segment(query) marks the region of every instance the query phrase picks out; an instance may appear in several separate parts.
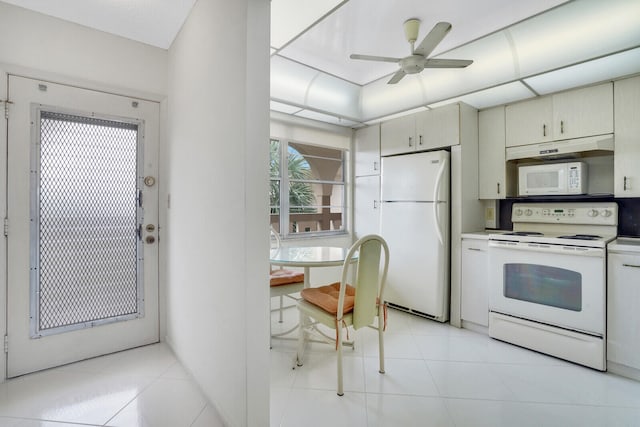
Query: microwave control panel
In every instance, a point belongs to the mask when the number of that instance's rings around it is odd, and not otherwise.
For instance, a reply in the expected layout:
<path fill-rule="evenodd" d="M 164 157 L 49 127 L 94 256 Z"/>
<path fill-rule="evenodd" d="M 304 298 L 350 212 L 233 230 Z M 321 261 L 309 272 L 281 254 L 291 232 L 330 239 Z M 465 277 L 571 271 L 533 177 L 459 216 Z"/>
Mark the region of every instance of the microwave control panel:
<path fill-rule="evenodd" d="M 604 202 L 606 203 L 561 203 L 557 204 L 547 203 L 514 203 L 512 207 L 512 222 L 551 223 L 583 224 L 604 225 L 616 225 L 618 218 L 618 207 L 616 203 Z"/>

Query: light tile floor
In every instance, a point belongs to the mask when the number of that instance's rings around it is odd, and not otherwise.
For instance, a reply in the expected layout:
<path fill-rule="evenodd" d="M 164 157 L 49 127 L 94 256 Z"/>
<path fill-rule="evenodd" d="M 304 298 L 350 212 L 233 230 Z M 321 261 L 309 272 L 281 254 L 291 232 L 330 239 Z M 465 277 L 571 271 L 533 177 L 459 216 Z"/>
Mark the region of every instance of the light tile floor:
<path fill-rule="evenodd" d="M 345 349 L 344 378 L 345 393 L 343 397 L 336 396 L 335 356 L 332 346 L 312 343 L 306 353 L 304 366 L 292 369 L 296 341 L 273 340 L 271 364 L 271 426 L 436 426 L 640 426 L 640 382 L 597 371 L 491 339 L 484 334 L 449 326 L 394 310 L 389 310 L 389 322 L 385 338 L 385 374 L 378 374 L 377 332 L 368 328 L 355 332 L 356 346 L 354 350 Z M 272 322 L 274 332 L 296 322 L 297 310 L 287 310 L 284 325 Z"/>
<path fill-rule="evenodd" d="M 64 366 L 16 378 L 0 384 L 0 426 L 23 427 L 119 426 L 172 427 L 211 427 L 222 426 L 222 422 L 190 377 L 177 360 L 168 346 L 164 344 L 156 344 Z"/>
<path fill-rule="evenodd" d="M 313 343 L 307 351 L 304 366 L 292 370 L 296 341 L 274 340 L 271 352 L 271 426 L 466 426 L 640 426 L 640 382 L 596 371 L 490 339 L 485 335 L 390 310 L 386 342 L 386 374 L 378 374 L 377 341 L 375 330 L 357 330 L 355 350 L 345 349 L 345 396 L 336 396 L 335 354 L 331 346 Z M 102 426 L 199 427 L 221 427 L 222 422 L 167 346 L 157 344 L 28 375 L 0 384 L 0 426 L 40 427 Z M 286 310 L 284 324 L 272 323 L 274 331 L 295 324 L 296 310 Z"/>

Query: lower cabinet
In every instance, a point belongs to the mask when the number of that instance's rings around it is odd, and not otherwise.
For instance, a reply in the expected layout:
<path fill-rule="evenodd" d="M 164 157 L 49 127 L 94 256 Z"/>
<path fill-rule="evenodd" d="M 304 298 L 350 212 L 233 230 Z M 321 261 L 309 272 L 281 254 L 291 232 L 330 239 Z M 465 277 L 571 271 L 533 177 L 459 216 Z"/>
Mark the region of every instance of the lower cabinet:
<path fill-rule="evenodd" d="M 462 250 L 461 257 L 461 316 L 462 320 L 484 326 L 488 326 L 488 313 L 489 309 L 488 294 L 488 240 L 484 239 L 477 239 L 463 238 L 461 245 Z"/>
<path fill-rule="evenodd" d="M 381 231 L 379 230 L 380 214 L 379 203 L 380 197 L 380 176 L 376 175 L 355 177 L 354 204 L 354 230 L 356 238 L 362 237 L 368 234 L 377 234 Z"/>
<path fill-rule="evenodd" d="M 640 371 L 640 253 L 608 253 L 608 284 L 607 361 L 626 366 Z"/>

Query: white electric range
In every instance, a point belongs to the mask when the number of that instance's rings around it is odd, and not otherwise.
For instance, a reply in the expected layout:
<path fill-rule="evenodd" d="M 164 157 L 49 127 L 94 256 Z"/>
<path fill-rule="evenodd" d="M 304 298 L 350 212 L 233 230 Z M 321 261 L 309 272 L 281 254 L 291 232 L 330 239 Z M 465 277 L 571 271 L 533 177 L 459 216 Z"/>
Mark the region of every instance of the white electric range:
<path fill-rule="evenodd" d="M 600 370 L 606 370 L 606 245 L 615 238 L 617 232 L 618 210 L 616 203 L 515 203 L 512 208 L 513 232 L 489 235 L 490 318 L 489 323 L 489 336 Z"/>

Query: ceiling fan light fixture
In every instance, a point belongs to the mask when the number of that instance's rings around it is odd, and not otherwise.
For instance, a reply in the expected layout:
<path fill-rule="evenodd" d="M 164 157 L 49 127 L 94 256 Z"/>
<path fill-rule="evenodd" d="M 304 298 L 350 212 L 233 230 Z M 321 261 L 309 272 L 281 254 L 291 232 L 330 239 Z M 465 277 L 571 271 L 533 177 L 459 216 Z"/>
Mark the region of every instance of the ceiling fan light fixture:
<path fill-rule="evenodd" d="M 419 33 L 419 29 L 421 21 L 416 18 L 410 18 L 404 22 L 403 27 L 404 25 L 404 30 L 405 36 L 408 42 L 413 44 L 417 40 Z"/>

